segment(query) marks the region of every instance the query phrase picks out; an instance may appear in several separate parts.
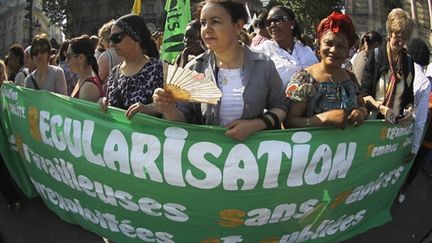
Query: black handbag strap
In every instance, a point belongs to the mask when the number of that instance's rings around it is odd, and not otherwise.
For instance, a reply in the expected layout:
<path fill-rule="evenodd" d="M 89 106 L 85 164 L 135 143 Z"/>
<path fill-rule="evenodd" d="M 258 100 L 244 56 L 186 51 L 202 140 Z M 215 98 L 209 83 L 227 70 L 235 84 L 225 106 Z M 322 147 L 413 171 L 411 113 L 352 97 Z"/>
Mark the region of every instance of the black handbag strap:
<path fill-rule="evenodd" d="M 30 78 L 31 82 L 32 80 L 33 85 L 36 90 L 40 90 L 38 85 L 35 79 L 31 73 Z"/>

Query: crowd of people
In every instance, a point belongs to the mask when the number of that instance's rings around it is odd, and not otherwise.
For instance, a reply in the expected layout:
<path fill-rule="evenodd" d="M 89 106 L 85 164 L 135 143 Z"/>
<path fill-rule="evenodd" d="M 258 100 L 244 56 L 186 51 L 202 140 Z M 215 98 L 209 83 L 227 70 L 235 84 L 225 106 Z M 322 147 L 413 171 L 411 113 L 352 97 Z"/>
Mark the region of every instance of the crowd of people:
<path fill-rule="evenodd" d="M 131 119 L 137 112 L 165 119 L 197 124 L 221 126 L 227 128 L 225 135 L 236 140 L 243 140 L 258 131 L 265 130 L 330 126 L 340 128 L 348 126 L 359 127 L 366 119 L 384 119 L 390 125 L 401 124 L 406 127 L 415 118 L 412 150 L 406 161 L 416 158 L 412 172 L 413 176 L 424 162 L 425 169 L 432 170 L 432 137 L 427 129 L 431 77 L 426 71 L 429 61 L 430 51 L 424 41 L 418 38 L 410 41 L 413 22 L 403 9 L 394 9 L 389 13 L 386 23 L 386 39 L 375 31 L 367 31 L 360 39 L 349 16 L 335 11 L 320 22 L 316 30 L 315 45 L 306 37 L 292 9 L 280 5 L 260 14 L 253 24 L 254 32 L 249 34 L 243 27 L 248 21 L 248 13 L 244 5 L 235 1 L 204 0 L 198 7 L 197 19 L 192 21 L 185 30 L 185 47 L 176 60 L 177 65 L 203 73 L 221 89 L 222 97 L 216 105 L 177 101 L 171 92 L 163 89 L 163 62 L 159 57 L 161 33 L 151 33 L 142 17 L 130 14 L 108 22 L 101 27 L 97 36 L 82 35 L 63 42 L 58 52 L 54 55 L 47 35 L 43 34 L 34 37 L 30 46 L 25 49 L 19 44 L 12 45 L 4 61 L 0 61 L 0 83 L 6 81 L 29 88 L 48 91 L 98 103 L 104 112 L 110 106 L 124 109 L 126 118 Z M 426 132 L 424 147 L 421 139 Z"/>

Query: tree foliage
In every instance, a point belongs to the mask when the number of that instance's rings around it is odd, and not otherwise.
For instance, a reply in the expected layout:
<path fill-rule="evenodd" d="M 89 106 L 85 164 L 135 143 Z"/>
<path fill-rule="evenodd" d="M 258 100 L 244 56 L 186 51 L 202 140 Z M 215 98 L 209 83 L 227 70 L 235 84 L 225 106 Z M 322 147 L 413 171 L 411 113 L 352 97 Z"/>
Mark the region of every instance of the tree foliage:
<path fill-rule="evenodd" d="M 42 8 L 50 21 L 50 23 L 55 25 L 59 27 L 64 31 L 66 27 L 67 19 L 66 11 L 68 3 L 68 1 L 66 0 L 42 0 Z"/>
<path fill-rule="evenodd" d="M 340 11 L 344 6 L 345 1 L 343 0 L 290 0 L 292 1 L 287 0 L 283 1 L 270 1 L 267 7 L 269 9 L 273 6 L 280 4 L 284 5 L 291 9 L 295 13 L 297 20 L 304 29 L 306 33 L 314 33 L 319 21 L 329 15 L 333 11 Z"/>
<path fill-rule="evenodd" d="M 101 16 L 100 11 L 104 11 L 103 6 L 109 6 L 108 11 L 109 19 L 118 17 L 126 13 L 130 12 L 134 0 L 90 0 L 42 0 L 42 8 L 49 19 L 50 23 L 60 27 L 67 36 L 76 36 L 86 32 L 87 31 L 82 29 L 84 22 L 88 21 L 89 17 L 88 15 Z M 96 23 L 95 21 L 94 25 L 100 25 L 101 23 Z M 108 19 L 101 19 L 102 22 Z M 101 26 L 95 26 L 96 29 Z"/>

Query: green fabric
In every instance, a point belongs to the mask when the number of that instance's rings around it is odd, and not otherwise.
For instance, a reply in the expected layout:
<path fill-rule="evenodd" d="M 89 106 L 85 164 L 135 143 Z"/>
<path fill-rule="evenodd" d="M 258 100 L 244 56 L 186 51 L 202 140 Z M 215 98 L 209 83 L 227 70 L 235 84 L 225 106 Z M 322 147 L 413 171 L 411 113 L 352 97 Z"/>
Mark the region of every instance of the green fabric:
<path fill-rule="evenodd" d="M 165 6 L 165 10 L 167 13 L 167 15 L 163 37 L 163 41 L 161 53 L 161 59 L 162 59 L 170 63 L 174 63 L 176 58 L 183 49 L 184 47 L 183 39 L 184 37 L 184 32 L 188 23 L 191 21 L 191 8 L 189 0 L 178 1 L 174 0 L 167 0 Z"/>
<path fill-rule="evenodd" d="M 32 188 L 32 183 L 50 209 L 67 222 L 74 223 L 116 242 L 276 242 L 295 242 L 306 240 L 317 242 L 337 242 L 391 221 L 390 208 L 411 165 L 402 164 L 402 160 L 410 151 L 413 127 L 386 126 L 382 121 L 368 121 L 359 128 L 333 129 L 328 128 L 302 129 L 259 132 L 241 143 L 224 136 L 224 128 L 171 122 L 139 114 L 129 121 L 122 110 L 110 108 L 106 114 L 95 104 L 42 91 L 34 91 L 5 83 L 1 97 L 1 123 L 5 133 L 0 141 L 9 168 L 22 188 Z M 10 146 L 4 137 L 21 137 Z M 34 195 L 27 190 L 26 195 Z"/>

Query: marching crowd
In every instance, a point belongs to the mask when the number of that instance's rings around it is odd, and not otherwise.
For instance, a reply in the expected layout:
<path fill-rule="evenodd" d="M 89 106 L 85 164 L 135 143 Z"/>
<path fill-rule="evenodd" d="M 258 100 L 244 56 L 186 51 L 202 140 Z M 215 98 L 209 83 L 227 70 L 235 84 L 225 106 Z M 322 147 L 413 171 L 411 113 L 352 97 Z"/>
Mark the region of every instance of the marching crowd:
<path fill-rule="evenodd" d="M 414 121 L 414 134 L 412 150 L 404 161 L 408 162 L 415 158 L 413 167 L 399 197 L 401 203 L 404 198 L 404 192 L 421 166 L 430 173 L 432 169 L 432 129 L 428 130 L 429 119 L 428 114 L 432 75 L 427 70 L 430 52 L 427 44 L 419 38 L 410 40 L 414 23 L 403 9 L 393 9 L 388 15 L 386 23 L 386 39 L 375 31 L 368 31 L 360 39 L 349 16 L 335 11 L 321 21 L 316 30 L 315 43 L 304 34 L 292 10 L 280 4 L 261 14 L 253 24 L 254 32 L 246 31 L 243 26 L 248 22 L 248 14 L 244 5 L 234 1 L 205 0 L 197 8 L 196 18 L 186 27 L 184 38 L 185 47 L 176 60 L 177 65 L 203 73 L 218 86 L 223 95 L 216 105 L 176 101 L 172 93 L 163 89 L 163 62 L 159 57 L 160 33 L 150 33 L 142 16 L 129 14 L 108 22 L 100 28 L 97 36 L 82 35 L 63 42 L 58 51 L 52 48 L 48 36 L 44 34 L 36 35 L 27 49 L 18 44 L 11 45 L 7 56 L 0 63 L 0 83 L 9 82 L 29 88 L 48 91 L 98 103 L 104 112 L 110 106 L 125 109 L 125 117 L 131 118 L 138 112 L 165 119 L 197 124 L 222 126 L 226 128 L 225 135 L 236 140 L 243 140 L 255 132 L 263 130 L 330 126 L 341 128 L 348 126 L 359 127 L 366 119 L 384 119 L 390 125 L 401 124 L 406 127 Z M 7 200 L 11 208 L 19 208 L 20 199 L 2 161 L 0 165 L 0 190 Z"/>

